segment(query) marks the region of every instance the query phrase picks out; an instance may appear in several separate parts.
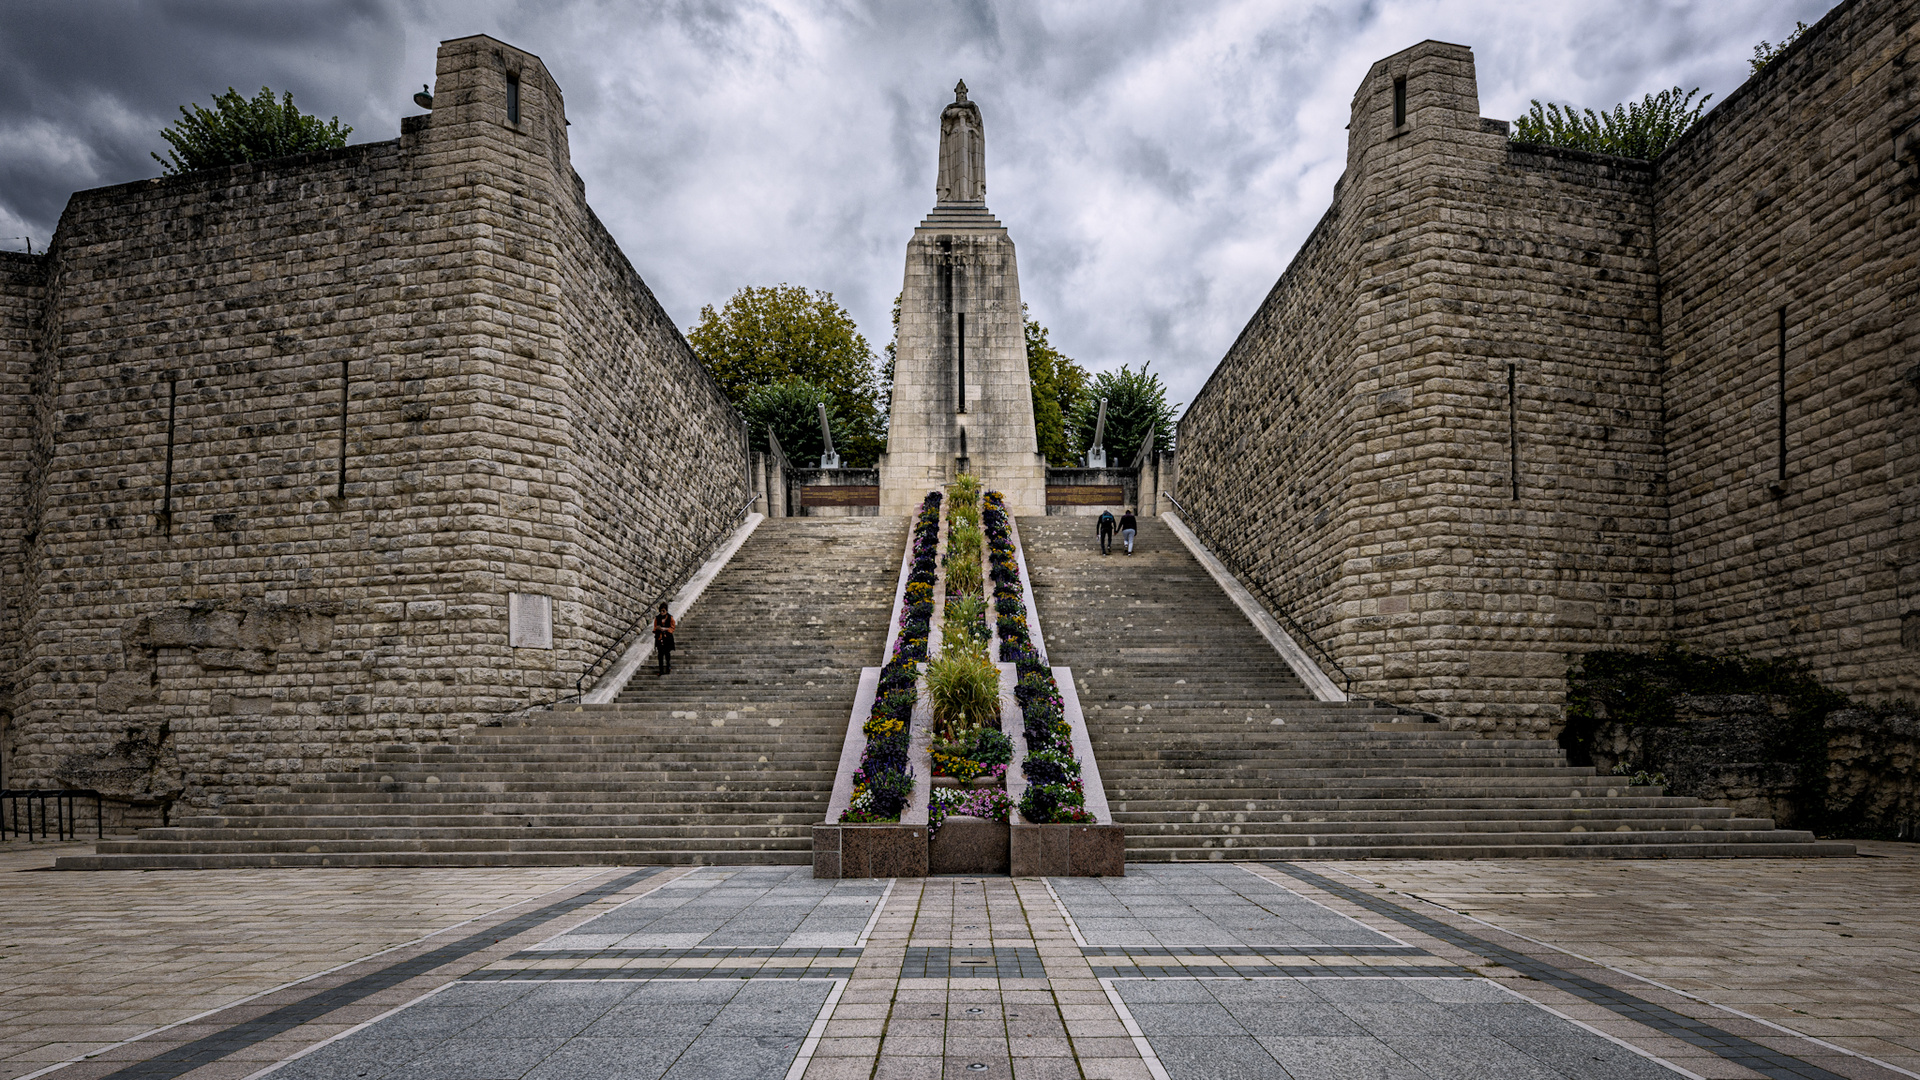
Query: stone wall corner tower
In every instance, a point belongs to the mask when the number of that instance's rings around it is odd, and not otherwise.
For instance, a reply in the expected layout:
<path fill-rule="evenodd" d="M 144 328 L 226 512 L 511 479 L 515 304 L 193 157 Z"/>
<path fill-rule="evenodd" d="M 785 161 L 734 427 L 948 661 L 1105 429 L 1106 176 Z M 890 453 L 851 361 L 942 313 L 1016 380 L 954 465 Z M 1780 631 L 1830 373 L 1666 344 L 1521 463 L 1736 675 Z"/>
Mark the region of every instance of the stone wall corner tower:
<path fill-rule="evenodd" d="M 881 514 L 911 514 L 929 489 L 945 484 L 963 470 L 979 475 L 987 489 L 1002 491 L 1013 514 L 1040 514 L 1045 512 L 1045 460 L 1038 454 L 1014 244 L 985 205 L 984 134 L 980 111 L 959 83 L 955 100 L 942 112 L 936 206 L 915 230 L 908 246 L 898 331 L 888 448 L 880 460 Z"/>

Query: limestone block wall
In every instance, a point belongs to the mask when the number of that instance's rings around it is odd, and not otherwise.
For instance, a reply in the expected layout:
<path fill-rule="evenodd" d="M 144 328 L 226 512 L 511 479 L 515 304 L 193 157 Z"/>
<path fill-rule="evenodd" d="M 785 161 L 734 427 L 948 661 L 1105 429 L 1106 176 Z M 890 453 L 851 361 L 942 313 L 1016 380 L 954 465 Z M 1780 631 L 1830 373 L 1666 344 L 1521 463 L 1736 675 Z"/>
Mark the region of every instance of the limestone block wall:
<path fill-rule="evenodd" d="M 1784 55 L 1729 97 L 1661 161 L 1658 187 L 1677 634 L 1712 647 L 1800 657 L 1835 688 L 1877 699 L 1920 695 L 1920 348 L 1920 151 L 1920 5 L 1908 0 L 1857 0 L 1836 8 Z"/>
<path fill-rule="evenodd" d="M 1376 64 L 1354 98 L 1348 167 L 1328 213 L 1182 421 L 1179 491 L 1201 536 L 1276 604 L 1287 608 L 1352 679 L 1352 692 L 1440 713 L 1481 729 L 1544 733 L 1555 718 L 1566 654 L 1588 647 L 1656 640 L 1671 611 L 1664 561 L 1656 271 L 1650 170 L 1595 158 L 1511 149 L 1502 123 L 1480 118 L 1470 50 L 1429 41 Z"/>
<path fill-rule="evenodd" d="M 22 647 L 21 613 L 25 547 L 28 541 L 27 478 L 34 436 L 34 413 L 30 405 L 43 294 L 46 257 L 0 252 L 0 509 L 0 576 L 0 742 L 11 725 Z M 6 786 L 7 778 L 0 775 L 0 786 Z"/>
<path fill-rule="evenodd" d="M 562 97 L 538 59 L 486 37 L 443 44 L 431 118 L 410 118 L 397 141 L 80 193 L 70 202 L 47 258 L 30 402 L 29 488 L 18 501 L 32 545 L 20 561 L 24 655 L 7 670 L 15 680 L 13 722 L 4 742 L 10 783 L 47 785 L 101 772 L 97 759 L 136 728 L 167 764 L 123 795 L 210 803 L 338 768 L 384 740 L 434 738 L 501 712 L 556 700 L 646 602 L 697 563 L 747 497 L 747 463 L 738 420 L 589 209 L 568 161 Z M 552 649 L 509 647 L 510 593 L 544 595 L 553 608 Z"/>

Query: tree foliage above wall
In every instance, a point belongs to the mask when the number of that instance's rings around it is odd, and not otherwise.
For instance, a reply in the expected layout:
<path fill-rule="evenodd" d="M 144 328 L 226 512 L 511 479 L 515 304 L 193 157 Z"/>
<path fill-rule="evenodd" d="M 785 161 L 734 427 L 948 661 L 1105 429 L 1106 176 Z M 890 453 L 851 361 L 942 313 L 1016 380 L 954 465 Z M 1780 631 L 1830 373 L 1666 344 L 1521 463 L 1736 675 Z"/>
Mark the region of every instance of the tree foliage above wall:
<path fill-rule="evenodd" d="M 213 99 L 211 111 L 196 104 L 179 108 L 183 118 L 159 133 L 171 147 L 166 158 L 151 154 L 167 175 L 344 147 L 352 128 L 340 124 L 337 116 L 326 122 L 301 112 L 294 104 L 290 91 L 278 102 L 270 89 L 263 86 L 258 95 L 249 101 L 232 88 Z"/>
<path fill-rule="evenodd" d="M 1657 158 L 1703 114 L 1713 95 L 1709 94 L 1695 102 L 1700 88 L 1684 91 L 1677 86 L 1634 102 L 1626 102 L 1602 112 L 1533 100 L 1531 111 L 1514 121 L 1512 141 L 1567 148 L 1622 157 L 1651 160 Z"/>
<path fill-rule="evenodd" d="M 854 433 L 839 412 L 828 388 L 796 376 L 755 388 L 740 405 L 740 412 L 748 423 L 750 435 L 755 445 L 766 445 L 766 432 L 771 428 L 783 452 L 795 467 L 808 468 L 817 467 L 825 449 L 819 422 L 819 406 L 825 403 L 836 450 L 841 453 L 844 461 L 849 447 L 855 440 Z"/>
<path fill-rule="evenodd" d="M 1174 424 L 1180 405 L 1167 403 L 1165 385 L 1144 364 L 1137 372 L 1124 364 L 1118 371 L 1103 371 L 1094 376 L 1074 406 L 1068 425 L 1073 434 L 1076 457 L 1088 450 L 1096 426 L 1099 403 L 1103 397 L 1109 402 L 1103 439 L 1110 468 L 1129 468 L 1151 431 L 1155 436 L 1155 448 L 1164 451 L 1174 449 Z"/>
<path fill-rule="evenodd" d="M 1796 22 L 1796 29 L 1777 45 L 1764 39 L 1754 47 L 1753 54 L 1749 61 L 1751 74 L 1756 75 L 1775 59 L 1786 52 L 1810 27 L 1805 22 Z"/>
<path fill-rule="evenodd" d="M 872 351 L 849 313 L 828 292 L 783 284 L 777 286 L 741 288 L 721 309 L 703 305 L 699 321 L 686 336 L 735 406 L 743 408 L 753 393 L 794 379 L 825 392 L 842 428 L 835 428 L 836 448 L 847 467 L 871 467 L 884 447 L 884 421 L 879 406 Z M 785 433 L 780 431 L 784 450 L 797 466 L 818 462 L 803 462 L 793 446 L 784 445 Z M 795 391 L 789 389 L 776 398 L 791 405 Z M 753 430 L 756 443 L 764 440 L 763 427 Z M 820 443 L 816 417 L 813 424 L 813 443 Z"/>
<path fill-rule="evenodd" d="M 1077 363 L 1054 348 L 1049 341 L 1047 328 L 1028 317 L 1024 319 L 1026 350 L 1039 451 L 1052 466 L 1064 467 L 1078 464 L 1069 420 L 1088 386 L 1088 375 Z"/>

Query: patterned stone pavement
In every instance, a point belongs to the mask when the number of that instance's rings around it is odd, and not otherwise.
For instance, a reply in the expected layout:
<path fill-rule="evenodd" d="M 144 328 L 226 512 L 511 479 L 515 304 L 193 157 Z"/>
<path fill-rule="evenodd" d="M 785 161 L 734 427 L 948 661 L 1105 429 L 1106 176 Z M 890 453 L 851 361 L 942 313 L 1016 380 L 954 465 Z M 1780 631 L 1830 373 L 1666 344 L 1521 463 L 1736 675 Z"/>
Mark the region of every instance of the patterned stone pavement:
<path fill-rule="evenodd" d="M 64 1080 L 490 1078 L 937 1078 L 1572 1078 L 1913 1076 L 1920 1025 L 1920 860 L 1907 845 L 1867 845 L 1871 859 L 1815 861 L 1233 864 L 1134 865 L 1125 879 L 953 878 L 815 882 L 804 867 L 48 873 L 45 845 L 0 845 L 0 1077 L 57 1076 Z"/>

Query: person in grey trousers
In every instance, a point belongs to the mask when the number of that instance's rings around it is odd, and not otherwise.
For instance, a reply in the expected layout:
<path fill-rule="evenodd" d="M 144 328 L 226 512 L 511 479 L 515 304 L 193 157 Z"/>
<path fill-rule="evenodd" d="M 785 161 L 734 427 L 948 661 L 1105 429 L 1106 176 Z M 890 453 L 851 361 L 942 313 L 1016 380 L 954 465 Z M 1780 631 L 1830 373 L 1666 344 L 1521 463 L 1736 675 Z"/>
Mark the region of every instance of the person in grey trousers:
<path fill-rule="evenodd" d="M 1134 510 L 1130 507 L 1124 511 L 1119 523 L 1120 533 L 1125 546 L 1126 554 L 1132 555 L 1137 528 L 1137 522 Z"/>

